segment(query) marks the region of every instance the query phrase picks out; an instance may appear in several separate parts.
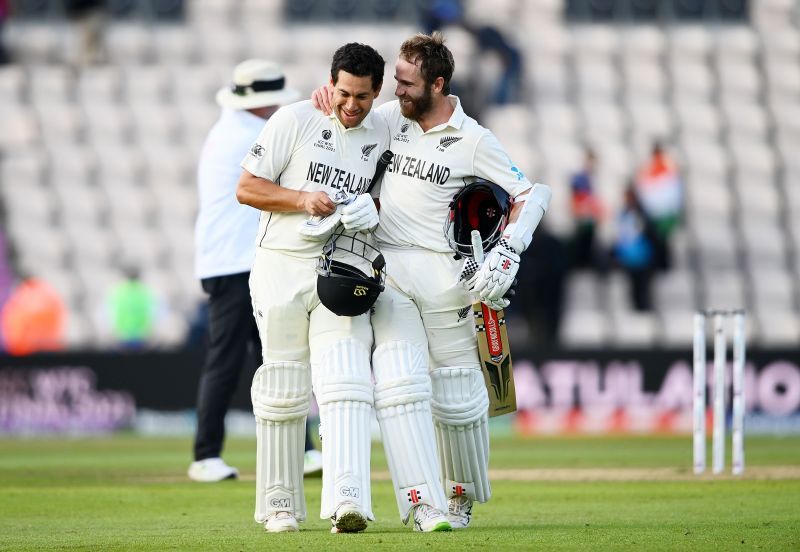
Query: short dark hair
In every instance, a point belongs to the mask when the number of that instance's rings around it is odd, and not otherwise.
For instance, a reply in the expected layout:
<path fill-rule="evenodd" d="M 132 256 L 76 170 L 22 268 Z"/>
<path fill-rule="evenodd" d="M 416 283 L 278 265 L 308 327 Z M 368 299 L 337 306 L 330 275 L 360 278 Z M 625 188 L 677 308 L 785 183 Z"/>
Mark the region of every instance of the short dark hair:
<path fill-rule="evenodd" d="M 450 95 L 450 83 L 455 67 L 453 55 L 444 43 L 444 37 L 440 31 L 434 31 L 431 36 L 420 33 L 402 43 L 400 50 L 400 57 L 409 62 L 415 64 L 420 60 L 420 70 L 426 85 L 430 86 L 439 77 L 444 78 L 443 95 Z"/>
<path fill-rule="evenodd" d="M 377 90 L 381 85 L 383 80 L 385 61 L 377 51 L 368 45 L 357 43 L 348 43 L 336 50 L 333 57 L 331 68 L 331 76 L 333 83 L 337 83 L 339 70 L 343 70 L 355 76 L 360 77 L 370 76 L 372 80 L 372 89 Z"/>

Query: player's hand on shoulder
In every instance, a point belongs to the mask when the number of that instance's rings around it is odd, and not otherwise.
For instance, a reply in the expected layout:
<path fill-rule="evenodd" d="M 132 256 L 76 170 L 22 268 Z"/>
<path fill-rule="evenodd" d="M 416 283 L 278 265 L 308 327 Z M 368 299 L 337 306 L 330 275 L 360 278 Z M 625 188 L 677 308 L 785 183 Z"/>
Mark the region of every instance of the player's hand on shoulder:
<path fill-rule="evenodd" d="M 313 91 L 311 97 L 312 104 L 316 109 L 321 111 L 326 115 L 330 115 L 332 111 L 333 88 L 329 85 L 324 85 Z"/>
<path fill-rule="evenodd" d="M 376 227 L 379 221 L 379 215 L 373 198 L 368 194 L 360 194 L 351 202 L 343 206 L 341 221 L 347 231 L 371 231 Z"/>
<path fill-rule="evenodd" d="M 313 216 L 327 216 L 331 214 L 336 210 L 336 206 L 328 195 L 328 194 L 322 191 L 316 191 L 314 192 L 303 192 L 302 199 L 302 209 L 309 214 Z"/>
<path fill-rule="evenodd" d="M 479 270 L 467 281 L 468 291 L 479 297 L 483 301 L 495 302 L 503 298 L 514 283 L 519 266 L 520 258 L 518 254 L 501 239 L 487 255 Z"/>

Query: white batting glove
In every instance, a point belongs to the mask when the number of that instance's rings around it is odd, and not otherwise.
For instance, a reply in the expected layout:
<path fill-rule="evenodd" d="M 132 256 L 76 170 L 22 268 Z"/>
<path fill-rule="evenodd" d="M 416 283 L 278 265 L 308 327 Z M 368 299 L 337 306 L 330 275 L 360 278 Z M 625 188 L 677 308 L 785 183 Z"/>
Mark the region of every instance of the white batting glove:
<path fill-rule="evenodd" d="M 505 298 L 501 298 L 495 301 L 482 300 L 481 302 L 493 310 L 496 311 L 502 310 L 510 305 L 510 300 Z"/>
<path fill-rule="evenodd" d="M 495 302 L 501 299 L 513 284 L 519 267 L 520 257 L 510 247 L 505 240 L 501 239 L 488 254 L 480 268 L 467 283 L 469 291 L 479 297 L 483 301 Z"/>
<path fill-rule="evenodd" d="M 462 265 L 462 268 L 457 279 L 457 284 L 460 285 L 469 291 L 469 287 L 467 283 L 475 274 L 481 266 L 472 258 L 465 258 Z"/>
<path fill-rule="evenodd" d="M 376 227 L 379 221 L 378 212 L 373 199 L 369 194 L 361 194 L 342 208 L 342 214 L 341 221 L 347 231 L 370 231 Z"/>
<path fill-rule="evenodd" d="M 457 284 L 468 290 L 469 286 L 467 282 L 472 278 L 481 266 L 472 258 L 466 258 L 463 263 L 458 277 Z M 506 298 L 501 298 L 495 301 L 485 300 L 476 295 L 473 295 L 473 302 L 482 302 L 493 310 L 498 311 L 503 309 L 509 306 L 510 300 Z"/>

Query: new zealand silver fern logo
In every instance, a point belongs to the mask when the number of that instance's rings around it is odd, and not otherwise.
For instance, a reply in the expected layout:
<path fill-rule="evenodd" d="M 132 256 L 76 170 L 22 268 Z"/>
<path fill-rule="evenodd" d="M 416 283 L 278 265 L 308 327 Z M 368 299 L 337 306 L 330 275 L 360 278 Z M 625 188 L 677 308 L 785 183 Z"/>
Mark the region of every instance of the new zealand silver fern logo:
<path fill-rule="evenodd" d="M 439 151 L 444 152 L 446 148 L 447 148 L 456 143 L 460 141 L 463 137 L 446 136 L 446 137 L 441 138 L 439 145 L 435 148 Z"/>
<path fill-rule="evenodd" d="M 373 144 L 364 145 L 361 149 L 362 153 L 362 160 L 367 161 L 368 161 L 369 157 L 373 150 L 377 147 L 377 143 Z"/>
<path fill-rule="evenodd" d="M 401 127 L 401 133 L 406 133 L 408 130 L 410 126 L 409 123 L 404 123 Z"/>
<path fill-rule="evenodd" d="M 466 319 L 469 312 L 471 308 L 472 307 L 468 306 L 458 310 L 458 320 L 459 322 Z"/>

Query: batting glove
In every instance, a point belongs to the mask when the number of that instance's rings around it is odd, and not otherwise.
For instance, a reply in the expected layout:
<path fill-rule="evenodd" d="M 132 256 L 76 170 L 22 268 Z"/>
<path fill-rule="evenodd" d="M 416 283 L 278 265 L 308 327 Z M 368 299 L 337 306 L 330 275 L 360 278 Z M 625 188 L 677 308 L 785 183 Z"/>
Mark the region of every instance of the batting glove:
<path fill-rule="evenodd" d="M 481 266 L 472 258 L 465 258 L 456 283 L 469 291 L 467 283 L 475 274 Z"/>
<path fill-rule="evenodd" d="M 514 283 L 516 274 L 519 268 L 520 257 L 502 238 L 494 248 L 489 252 L 479 270 L 467 282 L 468 290 L 484 301 L 496 302 L 502 298 Z"/>
<path fill-rule="evenodd" d="M 482 300 L 481 302 L 487 306 L 494 311 L 498 311 L 502 310 L 510 305 L 510 300 L 506 298 L 501 298 L 495 301 Z"/>
<path fill-rule="evenodd" d="M 342 208 L 342 214 L 341 221 L 347 231 L 371 231 L 376 227 L 379 221 L 378 212 L 372 197 L 368 194 L 361 194 Z"/>

